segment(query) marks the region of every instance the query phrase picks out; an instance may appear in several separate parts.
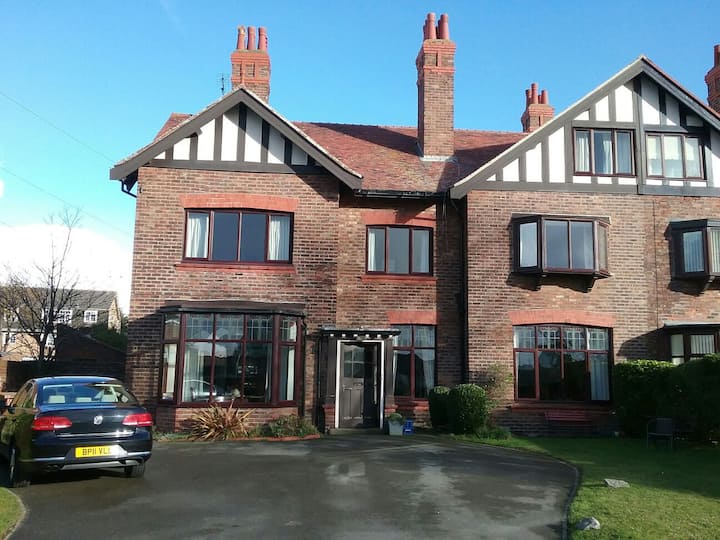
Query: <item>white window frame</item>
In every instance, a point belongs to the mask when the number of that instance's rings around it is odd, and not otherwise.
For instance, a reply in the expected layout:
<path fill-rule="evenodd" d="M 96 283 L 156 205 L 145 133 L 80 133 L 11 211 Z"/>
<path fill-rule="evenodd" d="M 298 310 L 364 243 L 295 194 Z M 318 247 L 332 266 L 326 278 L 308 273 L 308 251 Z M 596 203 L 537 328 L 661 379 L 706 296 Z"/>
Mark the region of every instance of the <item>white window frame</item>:
<path fill-rule="evenodd" d="M 60 309 L 57 313 L 55 322 L 58 324 L 68 324 L 72 322 L 73 309 Z"/>
<path fill-rule="evenodd" d="M 98 310 L 85 310 L 83 314 L 83 323 L 86 324 L 96 324 L 98 321 Z"/>

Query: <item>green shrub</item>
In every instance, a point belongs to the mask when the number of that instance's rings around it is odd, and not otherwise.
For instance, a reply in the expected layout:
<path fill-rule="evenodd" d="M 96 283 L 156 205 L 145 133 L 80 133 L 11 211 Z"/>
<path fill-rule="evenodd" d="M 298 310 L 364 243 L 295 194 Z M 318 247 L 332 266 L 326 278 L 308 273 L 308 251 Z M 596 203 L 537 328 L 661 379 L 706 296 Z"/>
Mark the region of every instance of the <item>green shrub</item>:
<path fill-rule="evenodd" d="M 635 360 L 616 364 L 613 371 L 613 389 L 615 408 L 619 423 L 621 428 L 626 434 L 638 436 L 644 435 L 647 421 L 650 417 L 661 416 L 672 416 L 673 412 L 674 393 L 674 385 L 672 381 L 673 370 L 674 366 L 670 363 L 651 360 Z"/>
<path fill-rule="evenodd" d="M 430 390 L 428 397 L 430 417 L 432 426 L 437 428 L 441 428 L 447 426 L 449 422 L 448 415 L 448 398 L 450 391 L 449 387 L 441 386 L 436 386 Z"/>
<path fill-rule="evenodd" d="M 277 438 L 288 437 L 304 437 L 309 435 L 318 434 L 317 428 L 306 418 L 295 415 L 286 415 L 270 421 L 261 428 L 260 432 L 261 436 Z"/>
<path fill-rule="evenodd" d="M 233 408 L 233 400 L 227 409 L 217 405 L 213 405 L 194 414 L 191 420 L 191 437 L 197 440 L 230 440 L 249 436 L 246 424 L 246 420 L 255 410 L 250 410 L 245 412 L 241 412 Z"/>
<path fill-rule="evenodd" d="M 448 409 L 449 421 L 451 428 L 454 433 L 475 433 L 484 426 L 488 415 L 488 401 L 485 391 L 480 387 L 474 384 L 461 384 L 452 389 L 448 395 Z"/>
<path fill-rule="evenodd" d="M 479 429 L 476 433 L 477 437 L 487 439 L 502 440 L 506 440 L 511 438 L 511 434 L 509 430 L 505 428 L 500 426 L 490 425 L 485 425 Z"/>
<path fill-rule="evenodd" d="M 673 371 L 674 409 L 673 415 L 681 426 L 690 428 L 697 439 L 705 440 L 720 437 L 720 355 L 715 354 L 677 366 Z"/>

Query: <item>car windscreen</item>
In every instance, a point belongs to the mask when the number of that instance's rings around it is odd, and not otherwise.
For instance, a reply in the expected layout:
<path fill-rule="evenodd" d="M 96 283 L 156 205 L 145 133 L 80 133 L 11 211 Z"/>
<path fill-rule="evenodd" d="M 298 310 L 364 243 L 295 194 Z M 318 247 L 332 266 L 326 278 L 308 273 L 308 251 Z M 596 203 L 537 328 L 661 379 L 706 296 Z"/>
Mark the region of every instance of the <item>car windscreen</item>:
<path fill-rule="evenodd" d="M 44 385 L 39 394 L 39 403 L 45 405 L 83 403 L 119 403 L 136 405 L 138 400 L 123 385 L 115 382 L 64 382 Z"/>

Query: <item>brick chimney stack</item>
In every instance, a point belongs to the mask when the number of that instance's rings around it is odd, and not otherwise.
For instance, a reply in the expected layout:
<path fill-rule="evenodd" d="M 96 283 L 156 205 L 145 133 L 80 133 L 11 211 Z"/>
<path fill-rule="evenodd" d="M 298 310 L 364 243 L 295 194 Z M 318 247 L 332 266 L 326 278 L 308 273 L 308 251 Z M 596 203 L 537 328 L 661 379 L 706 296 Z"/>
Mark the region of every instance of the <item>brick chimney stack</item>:
<path fill-rule="evenodd" d="M 450 39 L 448 14 L 441 15 L 439 23 L 436 25 L 435 13 L 428 13 L 423 29 L 423 41 L 416 60 L 418 76 L 417 82 L 418 90 L 418 143 L 421 157 L 430 160 L 446 160 L 454 155 L 454 60 L 456 45 Z"/>
<path fill-rule="evenodd" d="M 265 101 L 269 100 L 270 86 L 270 58 L 268 52 L 267 30 L 263 27 L 258 28 L 258 35 L 256 40 L 256 28 L 251 26 L 247 28 L 247 34 L 244 26 L 238 26 L 237 46 L 235 51 L 231 53 L 232 74 L 231 79 L 233 89 L 242 85 L 256 94 Z"/>
<path fill-rule="evenodd" d="M 554 117 L 554 108 L 549 105 L 548 91 L 544 90 L 538 95 L 538 87 L 537 83 L 532 83 L 530 89 L 525 90 L 526 98 L 526 108 L 521 118 L 521 122 L 523 127 L 523 132 L 530 133 L 536 130 Z"/>
<path fill-rule="evenodd" d="M 705 81 L 708 87 L 708 105 L 720 115 L 720 44 L 714 46 L 714 65 L 707 73 L 705 77 Z"/>

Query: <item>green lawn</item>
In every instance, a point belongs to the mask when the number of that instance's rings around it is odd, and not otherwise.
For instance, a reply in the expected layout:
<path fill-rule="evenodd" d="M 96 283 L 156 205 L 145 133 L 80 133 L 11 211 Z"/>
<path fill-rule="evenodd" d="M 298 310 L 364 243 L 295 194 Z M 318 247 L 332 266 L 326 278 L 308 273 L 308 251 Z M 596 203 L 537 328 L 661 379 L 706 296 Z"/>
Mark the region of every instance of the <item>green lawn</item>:
<path fill-rule="evenodd" d="M 6 538 L 10 529 L 15 525 L 22 515 L 22 509 L 17 498 L 8 490 L 0 487 L 0 538 Z"/>
<path fill-rule="evenodd" d="M 644 440 L 624 439 L 513 438 L 506 440 L 468 438 L 464 440 L 547 453 L 576 465 L 581 473 L 581 485 L 570 509 L 569 530 L 572 538 L 625 539 L 703 539 L 718 538 L 720 534 L 720 448 L 682 443 L 672 452 L 664 445 L 646 448 Z M 601 529 L 581 532 L 575 530 L 575 525 L 581 518 L 593 516 L 601 523 Z M 620 479 L 629 482 L 630 488 L 611 489 L 604 485 L 604 478 Z"/>

